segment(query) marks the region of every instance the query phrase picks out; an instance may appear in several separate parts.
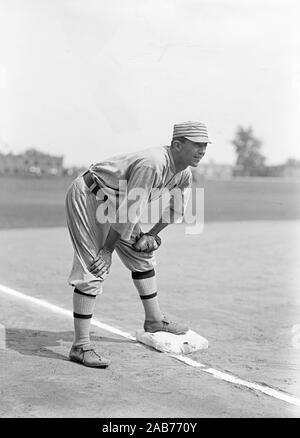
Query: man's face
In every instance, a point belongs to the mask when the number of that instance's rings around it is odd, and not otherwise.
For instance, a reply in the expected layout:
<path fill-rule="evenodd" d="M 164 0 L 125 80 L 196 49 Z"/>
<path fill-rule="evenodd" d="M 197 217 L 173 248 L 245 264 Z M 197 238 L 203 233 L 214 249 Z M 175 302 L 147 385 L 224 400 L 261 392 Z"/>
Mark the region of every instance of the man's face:
<path fill-rule="evenodd" d="M 187 166 L 197 167 L 200 161 L 203 157 L 206 151 L 207 143 L 197 143 L 186 139 L 184 143 L 181 143 L 181 154 L 182 163 L 186 165 Z"/>

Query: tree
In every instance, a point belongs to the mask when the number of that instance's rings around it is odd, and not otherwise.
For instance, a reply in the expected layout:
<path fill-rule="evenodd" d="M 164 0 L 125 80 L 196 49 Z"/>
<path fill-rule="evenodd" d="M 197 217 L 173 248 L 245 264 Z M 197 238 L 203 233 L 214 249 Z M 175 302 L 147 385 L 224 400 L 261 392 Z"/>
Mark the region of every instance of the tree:
<path fill-rule="evenodd" d="M 260 140 L 259 140 L 253 135 L 253 131 L 252 127 L 244 128 L 239 126 L 235 135 L 235 137 L 231 142 L 235 148 L 235 151 L 237 155 L 236 166 L 233 172 L 233 176 L 265 176 L 266 174 L 265 158 L 260 152 L 262 144 Z"/>

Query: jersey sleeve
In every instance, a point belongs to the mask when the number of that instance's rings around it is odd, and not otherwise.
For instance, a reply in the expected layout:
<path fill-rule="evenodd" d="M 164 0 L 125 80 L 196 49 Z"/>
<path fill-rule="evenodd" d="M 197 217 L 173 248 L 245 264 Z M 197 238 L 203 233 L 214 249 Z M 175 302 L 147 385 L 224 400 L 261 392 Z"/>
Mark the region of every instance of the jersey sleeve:
<path fill-rule="evenodd" d="M 127 182 L 126 190 L 120 200 L 119 207 L 116 213 L 116 219 L 115 223 L 111 223 L 112 228 L 119 233 L 124 240 L 129 240 L 135 226 L 139 221 L 148 203 L 151 192 L 155 184 L 156 178 L 156 170 L 150 166 L 142 165 L 133 170 Z"/>
<path fill-rule="evenodd" d="M 175 188 L 171 190 L 170 195 L 170 200 L 169 204 L 165 209 L 162 214 L 162 219 L 164 223 L 178 223 L 182 222 L 184 215 L 189 199 L 192 186 L 192 175 L 191 171 L 187 171 L 183 173 L 183 174 L 178 184 Z"/>

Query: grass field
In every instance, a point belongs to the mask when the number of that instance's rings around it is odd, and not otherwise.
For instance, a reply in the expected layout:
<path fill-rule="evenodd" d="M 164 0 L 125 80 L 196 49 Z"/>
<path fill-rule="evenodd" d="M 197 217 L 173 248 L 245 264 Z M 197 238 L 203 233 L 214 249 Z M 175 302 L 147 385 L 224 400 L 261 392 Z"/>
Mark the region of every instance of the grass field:
<path fill-rule="evenodd" d="M 292 343 L 293 327 L 300 323 L 300 308 L 298 262 L 299 258 L 299 183 L 276 181 L 206 181 L 205 186 L 205 225 L 203 233 L 197 236 L 185 235 L 183 225 L 169 226 L 162 232 L 163 244 L 157 254 L 157 271 L 160 301 L 163 309 L 173 318 L 187 322 L 189 326 L 209 340 L 209 349 L 192 354 L 194 360 L 213 368 L 300 397 L 300 351 Z M 112 359 L 112 365 L 104 372 L 85 368 L 69 362 L 67 358 L 72 339 L 72 321 L 26 302 L 0 293 L 0 323 L 6 327 L 7 349 L 0 351 L 2 400 L 0 410 L 1 417 L 133 417 L 296 417 L 300 415 L 299 409 L 282 401 L 214 378 L 162 354 L 94 328 L 94 342 L 101 352 Z M 72 289 L 65 284 L 72 260 L 72 247 L 64 222 L 64 193 L 71 180 L 16 180 L 0 177 L 0 284 L 66 309 L 72 310 Z M 127 271 L 114 253 L 112 270 L 104 285 L 104 294 L 97 298 L 95 316 L 103 322 L 133 334 L 142 327 L 143 319 L 142 307 Z"/>
<path fill-rule="evenodd" d="M 253 220 L 294 220 L 300 218 L 300 180 L 293 182 L 288 182 L 278 179 L 278 181 L 253 181 L 249 180 L 241 181 L 228 180 L 224 181 L 204 181 L 205 217 L 205 222 L 242 221 Z M 72 180 L 68 178 L 14 178 L 1 176 L 0 181 L 0 228 L 39 227 L 65 226 L 64 200 L 66 191 Z"/>

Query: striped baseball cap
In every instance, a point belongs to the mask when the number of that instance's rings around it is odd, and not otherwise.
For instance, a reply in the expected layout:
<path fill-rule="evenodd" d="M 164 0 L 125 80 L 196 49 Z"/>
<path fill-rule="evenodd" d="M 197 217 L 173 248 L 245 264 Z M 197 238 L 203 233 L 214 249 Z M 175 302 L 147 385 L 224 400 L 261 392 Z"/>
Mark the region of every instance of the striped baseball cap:
<path fill-rule="evenodd" d="M 188 122 L 179 123 L 174 125 L 173 134 L 173 140 L 179 137 L 183 137 L 193 142 L 211 143 L 210 139 L 209 139 L 206 126 L 200 122 L 186 121 Z"/>

